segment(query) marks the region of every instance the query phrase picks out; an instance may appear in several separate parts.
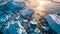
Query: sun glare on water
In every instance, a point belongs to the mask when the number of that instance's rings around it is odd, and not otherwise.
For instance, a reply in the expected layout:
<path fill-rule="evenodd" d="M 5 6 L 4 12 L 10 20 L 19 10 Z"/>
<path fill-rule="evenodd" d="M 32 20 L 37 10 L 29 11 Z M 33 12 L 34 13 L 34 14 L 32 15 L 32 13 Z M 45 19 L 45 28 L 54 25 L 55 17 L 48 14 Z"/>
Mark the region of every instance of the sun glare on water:
<path fill-rule="evenodd" d="M 42 0 L 37 1 L 39 2 L 39 6 L 37 6 L 37 9 L 41 11 L 45 11 L 47 6 L 51 3 L 48 1 Z"/>

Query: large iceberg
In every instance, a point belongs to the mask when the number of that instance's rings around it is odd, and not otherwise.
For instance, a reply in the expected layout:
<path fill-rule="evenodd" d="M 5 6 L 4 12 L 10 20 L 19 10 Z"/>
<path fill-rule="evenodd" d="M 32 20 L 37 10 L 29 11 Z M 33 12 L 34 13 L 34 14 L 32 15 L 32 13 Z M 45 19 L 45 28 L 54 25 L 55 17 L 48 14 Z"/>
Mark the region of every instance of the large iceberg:
<path fill-rule="evenodd" d="M 46 19 L 50 27 L 58 33 L 56 34 L 60 34 L 60 16 L 59 16 L 55 14 L 48 14 L 50 15 L 46 16 Z"/>

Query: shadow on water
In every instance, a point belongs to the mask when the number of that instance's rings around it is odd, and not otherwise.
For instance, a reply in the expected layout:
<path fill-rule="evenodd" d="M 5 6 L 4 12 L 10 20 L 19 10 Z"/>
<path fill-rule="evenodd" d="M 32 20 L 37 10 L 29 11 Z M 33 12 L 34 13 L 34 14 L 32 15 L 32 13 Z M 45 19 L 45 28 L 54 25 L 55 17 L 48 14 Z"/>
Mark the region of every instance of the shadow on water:
<path fill-rule="evenodd" d="M 0 34 L 4 34 L 3 33 L 0 29 Z"/>

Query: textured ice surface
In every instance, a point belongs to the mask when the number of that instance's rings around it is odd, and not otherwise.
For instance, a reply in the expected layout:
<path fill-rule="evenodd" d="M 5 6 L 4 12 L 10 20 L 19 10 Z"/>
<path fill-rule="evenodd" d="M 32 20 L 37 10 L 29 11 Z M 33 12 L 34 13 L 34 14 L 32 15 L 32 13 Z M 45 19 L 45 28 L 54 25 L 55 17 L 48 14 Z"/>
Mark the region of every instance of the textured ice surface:
<path fill-rule="evenodd" d="M 51 27 L 51 28 L 57 32 L 59 34 L 60 34 L 60 16 L 58 16 L 54 14 L 51 14 L 47 16 L 46 19 L 48 23 Z"/>
<path fill-rule="evenodd" d="M 21 25 L 19 21 L 14 21 L 14 23 L 10 23 L 10 25 L 8 22 L 9 26 L 7 26 L 2 30 L 4 34 L 27 34 L 25 30 Z M 7 27 L 8 27 L 8 28 L 7 29 Z"/>

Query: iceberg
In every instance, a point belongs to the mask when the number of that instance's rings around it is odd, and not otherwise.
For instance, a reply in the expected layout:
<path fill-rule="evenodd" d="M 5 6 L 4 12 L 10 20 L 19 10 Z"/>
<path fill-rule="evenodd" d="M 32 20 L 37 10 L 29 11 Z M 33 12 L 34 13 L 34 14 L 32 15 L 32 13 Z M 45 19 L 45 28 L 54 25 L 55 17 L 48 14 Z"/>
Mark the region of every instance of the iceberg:
<path fill-rule="evenodd" d="M 46 16 L 46 19 L 50 27 L 58 33 L 56 34 L 60 34 L 60 16 L 59 16 L 55 14 L 50 14 Z"/>

